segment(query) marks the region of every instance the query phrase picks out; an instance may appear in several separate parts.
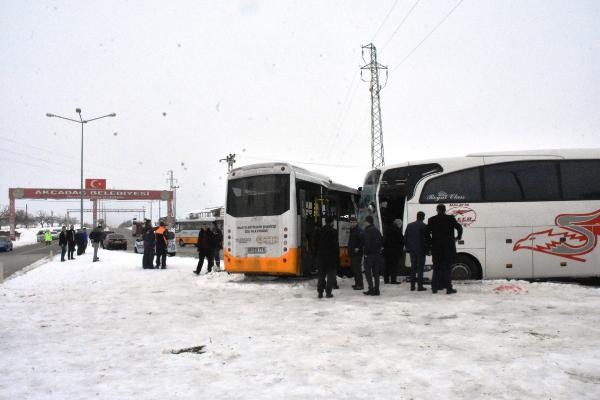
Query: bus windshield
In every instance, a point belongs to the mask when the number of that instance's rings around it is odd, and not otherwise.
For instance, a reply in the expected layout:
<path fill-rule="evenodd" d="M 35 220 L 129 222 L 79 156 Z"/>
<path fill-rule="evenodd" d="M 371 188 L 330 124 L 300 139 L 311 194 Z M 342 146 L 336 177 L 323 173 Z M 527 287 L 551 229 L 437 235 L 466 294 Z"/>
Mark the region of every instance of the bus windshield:
<path fill-rule="evenodd" d="M 268 216 L 280 215 L 289 210 L 290 206 L 290 175 L 286 174 L 274 174 L 272 175 L 263 175 L 229 180 L 227 194 L 227 203 L 226 212 L 233 217 Z"/>

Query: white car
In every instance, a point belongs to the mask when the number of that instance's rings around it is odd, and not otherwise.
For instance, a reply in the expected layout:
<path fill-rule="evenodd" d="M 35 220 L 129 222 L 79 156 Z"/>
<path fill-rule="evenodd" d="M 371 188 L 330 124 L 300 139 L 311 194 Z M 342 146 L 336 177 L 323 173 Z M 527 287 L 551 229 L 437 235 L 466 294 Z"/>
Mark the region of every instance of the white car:
<path fill-rule="evenodd" d="M 170 256 L 175 256 L 176 254 L 176 246 L 175 235 L 174 233 L 169 231 L 168 236 L 167 250 L 167 254 Z M 144 250 L 143 238 L 139 237 L 138 237 L 135 242 L 134 247 L 134 252 L 137 253 L 143 254 Z"/>

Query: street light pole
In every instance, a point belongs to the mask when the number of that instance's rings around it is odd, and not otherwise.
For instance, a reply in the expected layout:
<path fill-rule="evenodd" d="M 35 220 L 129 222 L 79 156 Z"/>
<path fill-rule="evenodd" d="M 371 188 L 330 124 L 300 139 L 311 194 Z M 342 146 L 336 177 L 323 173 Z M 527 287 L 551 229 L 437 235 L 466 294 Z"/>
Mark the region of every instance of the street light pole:
<path fill-rule="evenodd" d="M 81 144 L 80 167 L 80 225 L 83 229 L 83 209 L 84 187 L 83 168 L 84 146 L 84 124 L 96 120 L 108 117 L 116 117 L 116 113 L 113 113 L 85 120 L 81 117 L 81 109 L 76 107 L 76 112 L 79 117 L 79 121 L 77 120 L 49 113 L 45 115 L 50 118 L 54 117 L 81 124 Z"/>

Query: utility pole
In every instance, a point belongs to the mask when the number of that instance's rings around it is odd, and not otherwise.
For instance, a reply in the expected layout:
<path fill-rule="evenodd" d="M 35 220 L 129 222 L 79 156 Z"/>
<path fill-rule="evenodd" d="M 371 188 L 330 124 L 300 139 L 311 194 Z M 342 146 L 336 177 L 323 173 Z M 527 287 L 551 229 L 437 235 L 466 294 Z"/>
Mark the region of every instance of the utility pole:
<path fill-rule="evenodd" d="M 167 181 L 169 184 L 170 190 L 174 191 L 173 200 L 173 209 L 174 219 L 173 223 L 175 224 L 177 220 L 177 216 L 176 209 L 177 211 L 176 200 L 176 190 L 180 187 L 174 183 L 178 183 L 178 180 L 173 177 L 173 170 L 168 170 L 170 171 L 167 171 L 169 178 L 168 177 Z"/>
<path fill-rule="evenodd" d="M 236 154 L 232 153 L 229 153 L 224 159 L 220 159 L 219 162 L 225 161 L 228 165 L 228 172 L 230 172 L 233 168 L 233 164 L 237 161 L 235 160 Z"/>
<path fill-rule="evenodd" d="M 386 83 L 387 81 L 387 66 L 380 65 L 377 61 L 376 48 L 371 42 L 368 45 L 362 46 L 363 58 L 366 64 L 361 67 L 361 80 L 363 70 L 369 70 L 371 75 L 369 80 L 371 97 L 371 148 L 372 168 L 380 167 L 385 165 L 384 158 L 383 136 L 381 116 L 380 95 L 380 91 L 383 87 L 380 85 L 379 76 L 379 70 L 385 70 L 386 74 Z M 366 48 L 370 53 L 370 60 L 368 63 L 364 58 L 364 52 Z"/>

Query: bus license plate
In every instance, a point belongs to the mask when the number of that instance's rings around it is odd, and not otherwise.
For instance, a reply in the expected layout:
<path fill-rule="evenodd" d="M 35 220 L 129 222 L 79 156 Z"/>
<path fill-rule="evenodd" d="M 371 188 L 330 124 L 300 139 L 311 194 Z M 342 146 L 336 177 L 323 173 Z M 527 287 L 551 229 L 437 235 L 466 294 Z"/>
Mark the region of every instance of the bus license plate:
<path fill-rule="evenodd" d="M 266 254 L 266 247 L 248 247 L 247 249 L 247 253 L 250 254 Z"/>

